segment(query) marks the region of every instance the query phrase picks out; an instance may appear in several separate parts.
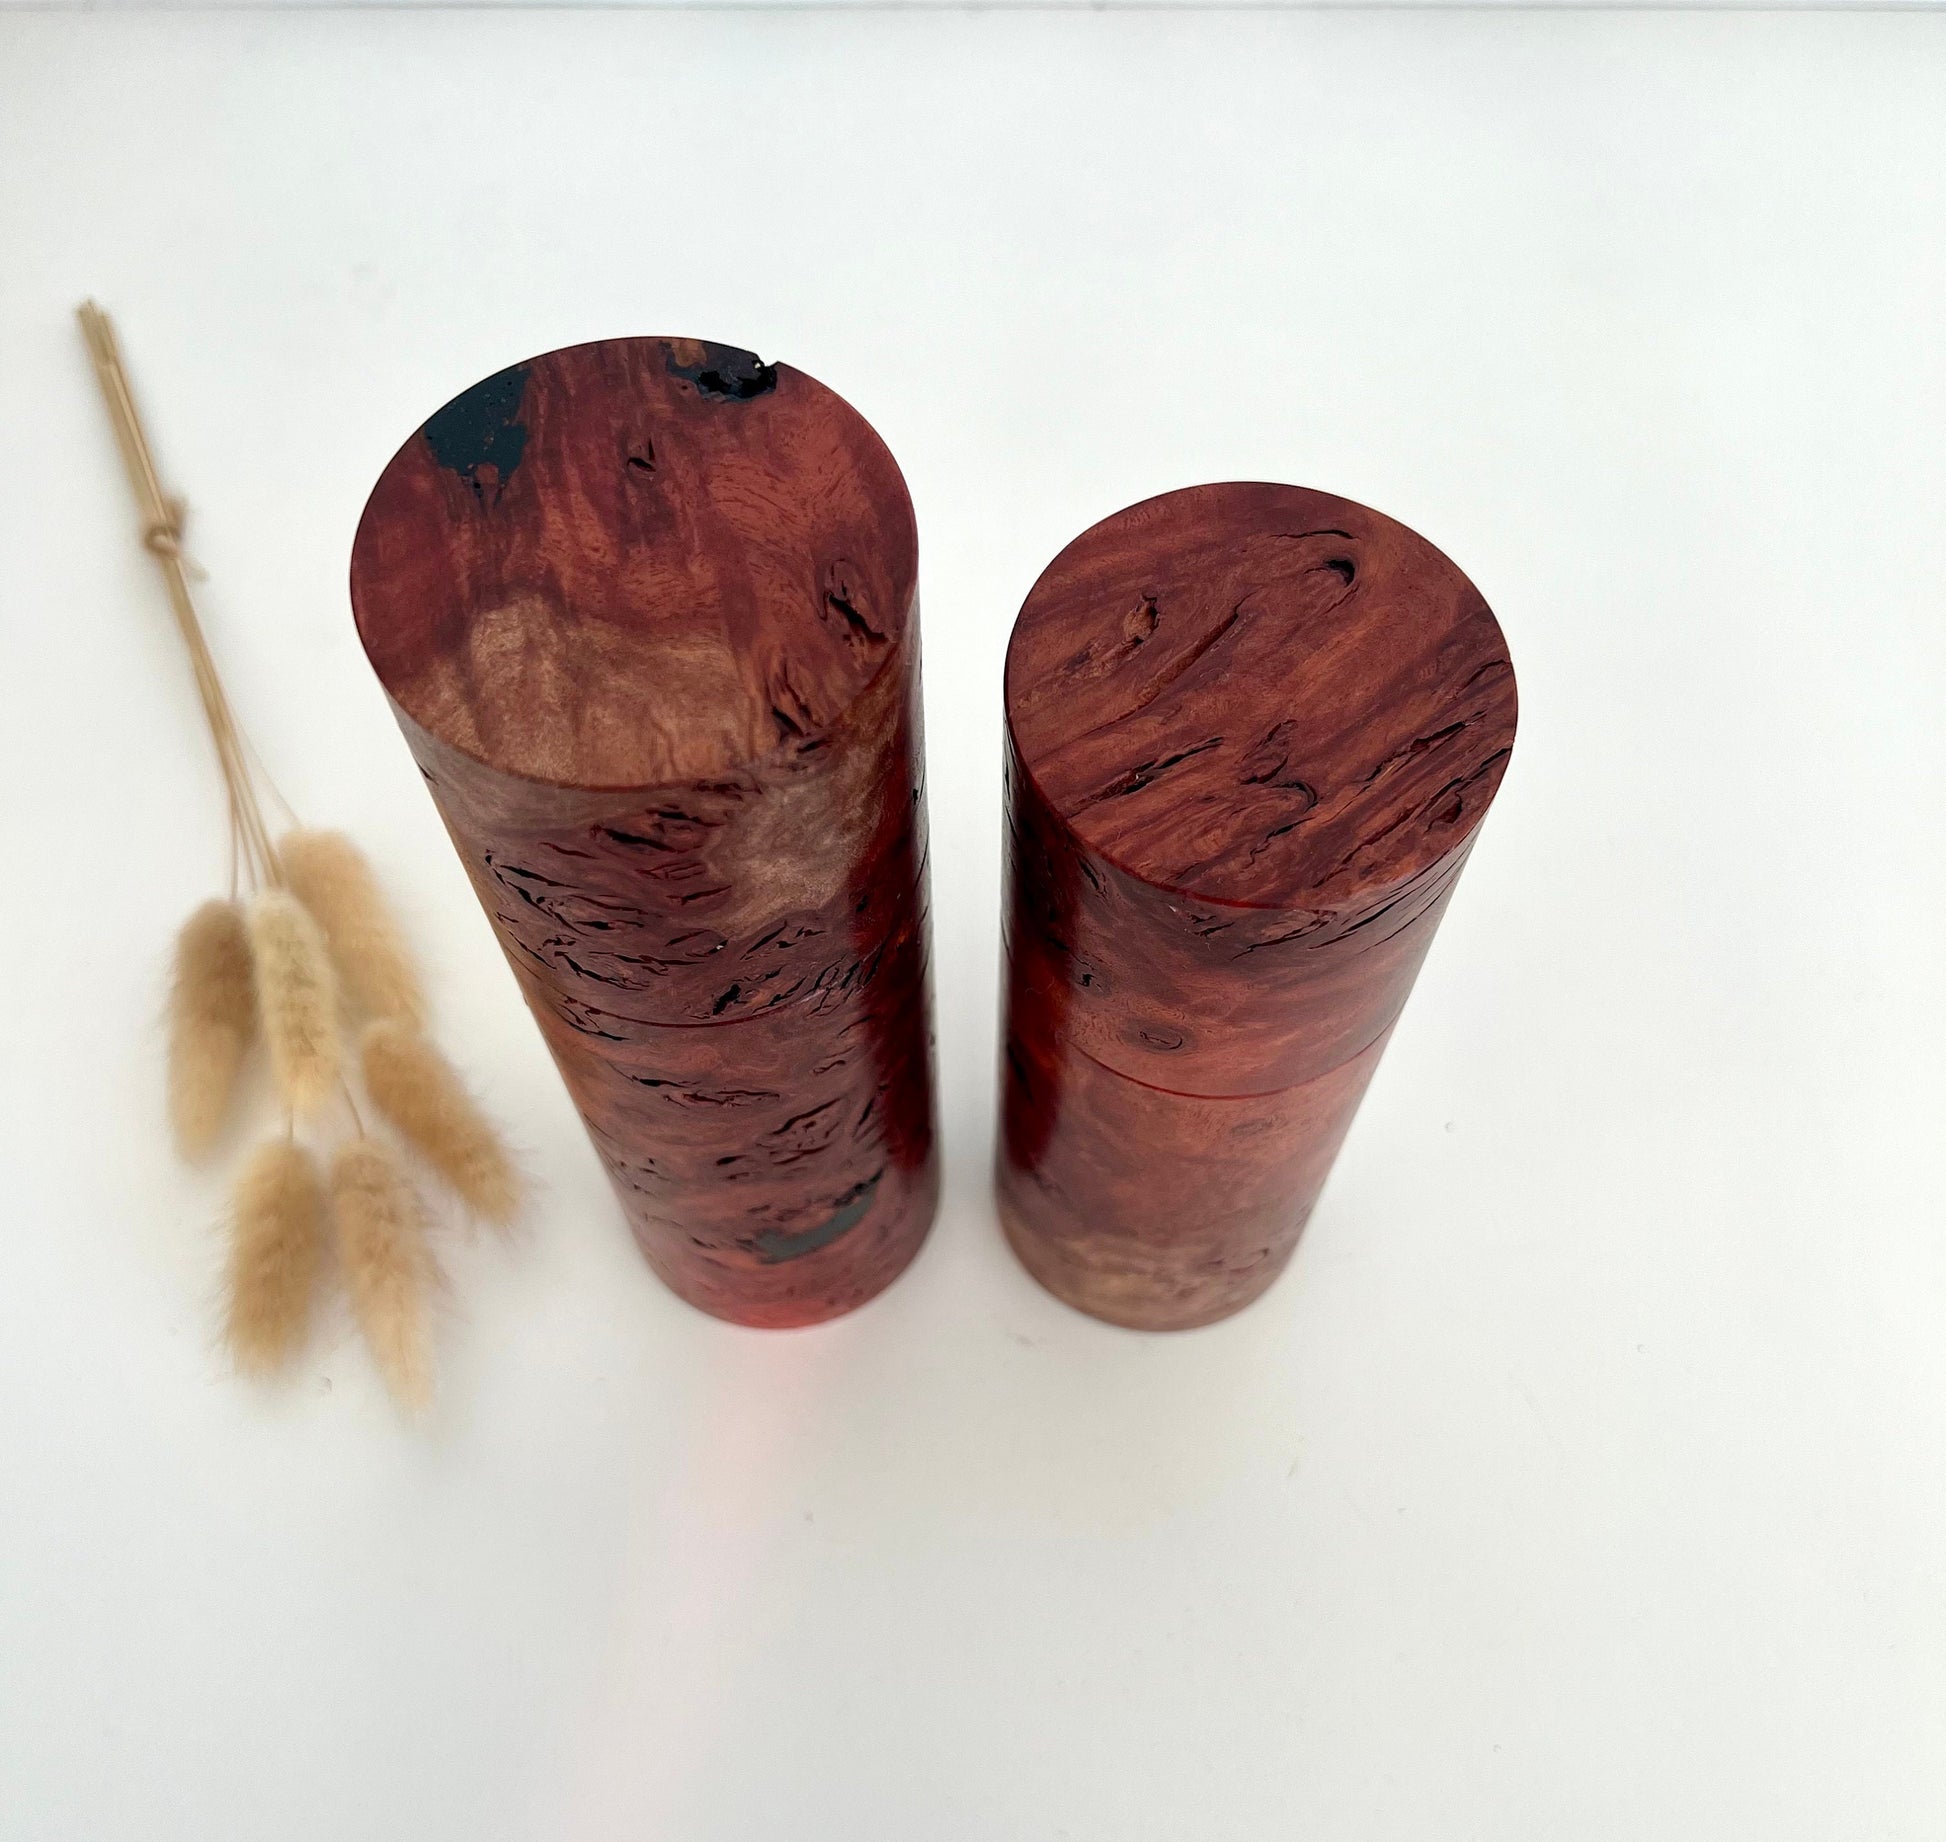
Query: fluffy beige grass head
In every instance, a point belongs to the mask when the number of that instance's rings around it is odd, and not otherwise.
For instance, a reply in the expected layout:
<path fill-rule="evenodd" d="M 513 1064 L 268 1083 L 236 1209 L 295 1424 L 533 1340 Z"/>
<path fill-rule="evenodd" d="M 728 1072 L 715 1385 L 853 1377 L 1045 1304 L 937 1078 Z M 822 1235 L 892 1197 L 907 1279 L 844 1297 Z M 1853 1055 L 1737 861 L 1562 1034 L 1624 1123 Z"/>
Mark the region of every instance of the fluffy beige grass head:
<path fill-rule="evenodd" d="M 247 1373 L 266 1374 L 284 1366 L 302 1344 L 309 1327 L 323 1247 L 323 1186 L 314 1160 L 303 1147 L 280 1138 L 259 1148 L 247 1163 L 235 1188 L 224 1337 L 237 1367 Z"/>
<path fill-rule="evenodd" d="M 250 948 L 242 914 L 236 903 L 213 900 L 202 905 L 183 926 L 176 943 L 168 1026 L 168 1088 L 170 1117 L 178 1145 L 185 1156 L 196 1157 L 209 1148 L 228 1113 L 242 1063 L 255 1032 L 256 1012 Z"/>
<path fill-rule="evenodd" d="M 339 1257 L 361 1329 L 384 1379 L 401 1404 L 415 1413 L 428 1405 L 432 1391 L 431 1304 L 438 1277 L 419 1200 L 395 1151 L 374 1139 L 360 1138 L 343 1146 L 332 1162 L 330 1185 Z"/>
<path fill-rule="evenodd" d="M 420 1026 L 426 1009 L 418 976 L 401 932 L 367 860 L 352 841 L 340 832 L 299 829 L 285 835 L 277 850 L 289 886 L 321 926 L 347 996 L 356 1013 Z"/>
<path fill-rule="evenodd" d="M 330 1096 L 339 1077 L 339 1046 L 336 981 L 322 933 L 315 919 L 288 890 L 269 887 L 252 898 L 247 917 L 257 1004 L 277 1086 L 285 1102 L 297 1113 L 310 1114 Z"/>
<path fill-rule="evenodd" d="M 361 1037 L 365 1086 L 374 1105 L 480 1218 L 500 1226 L 509 1225 L 519 1211 L 522 1189 L 518 1171 L 495 1131 L 470 1096 L 457 1073 L 435 1047 L 407 1027 L 381 1020 L 368 1026 Z"/>

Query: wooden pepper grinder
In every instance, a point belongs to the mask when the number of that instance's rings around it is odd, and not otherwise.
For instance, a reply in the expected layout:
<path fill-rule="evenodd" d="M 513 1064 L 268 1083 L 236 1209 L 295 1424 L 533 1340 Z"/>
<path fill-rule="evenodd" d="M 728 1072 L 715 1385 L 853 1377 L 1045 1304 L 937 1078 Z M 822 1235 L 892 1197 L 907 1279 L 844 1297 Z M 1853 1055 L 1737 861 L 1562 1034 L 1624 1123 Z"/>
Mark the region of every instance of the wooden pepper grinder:
<path fill-rule="evenodd" d="M 1262 1293 L 1288 1261 L 1410 988 L 1509 757 L 1517 717 L 1514 673 L 1496 619 L 1457 567 L 1406 527 L 1352 502 L 1284 485 L 1223 483 L 1174 492 L 1122 511 L 1075 539 L 1040 576 L 1017 619 L 1006 668 L 1009 815 L 1008 994 L 997 1193 L 1006 1233 L 1029 1270 L 1057 1295 L 1093 1315 L 1138 1328 L 1184 1328 L 1221 1319 Z"/>
<path fill-rule="evenodd" d="M 867 422 L 801 371 L 702 341 L 636 337 L 548 352 L 477 383 L 430 418 L 387 465 L 360 520 L 351 567 L 352 606 L 371 662 L 650 1263 L 678 1294 L 717 1316 L 764 1327 L 807 1323 L 849 1310 L 888 1284 L 914 1256 L 935 1211 L 915 524 L 900 470 Z"/>

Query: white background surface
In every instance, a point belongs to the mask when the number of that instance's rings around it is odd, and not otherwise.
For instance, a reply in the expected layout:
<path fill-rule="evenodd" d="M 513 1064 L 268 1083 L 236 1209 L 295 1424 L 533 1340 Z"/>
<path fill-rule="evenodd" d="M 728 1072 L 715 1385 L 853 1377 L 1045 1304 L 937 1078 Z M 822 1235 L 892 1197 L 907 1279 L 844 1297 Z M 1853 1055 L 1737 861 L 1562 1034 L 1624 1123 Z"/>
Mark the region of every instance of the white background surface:
<path fill-rule="evenodd" d="M 1938 17 L 450 15 L 15 16 L 0 27 L 0 468 L 7 1220 L 0 1235 L 0 1834 L 10 1841 L 998 1839 L 1907 1839 L 1946 1833 L 1946 1259 L 1940 1170 L 1946 363 L 1946 21 Z M 617 332 L 701 333 L 791 359 L 855 401 L 905 465 L 921 526 L 948 1201 L 916 1268 L 856 1317 L 793 1335 L 731 1330 L 679 1306 L 643 1268 L 354 642 L 342 578 L 361 499 L 395 444 L 457 387 L 536 349 Z M 1084 524 L 1149 492 L 1224 476 L 1295 479 L 1381 506 L 1449 550 L 1497 606 L 1522 675 L 1523 731 L 1506 786 L 1294 1270 L 1260 1306 L 1210 1332 L 1148 1339 L 1085 1321 L 1038 1292 L 1006 1255 L 987 1205 L 997 941 L 999 661 L 1011 617 L 1038 568 Z M 285 1390 L 233 1383 L 212 1346 L 221 1177 L 178 1168 L 163 1142 L 155 1022 L 171 930 L 224 876 L 214 775 L 69 311 L 90 290 L 114 309 L 170 474 L 195 500 L 207 619 L 242 712 L 297 807 L 367 843 L 429 954 L 443 1034 L 524 1145 L 544 1198 L 522 1247 L 451 1241 L 443 1406 L 424 1433 L 397 1424 L 342 1313 Z"/>

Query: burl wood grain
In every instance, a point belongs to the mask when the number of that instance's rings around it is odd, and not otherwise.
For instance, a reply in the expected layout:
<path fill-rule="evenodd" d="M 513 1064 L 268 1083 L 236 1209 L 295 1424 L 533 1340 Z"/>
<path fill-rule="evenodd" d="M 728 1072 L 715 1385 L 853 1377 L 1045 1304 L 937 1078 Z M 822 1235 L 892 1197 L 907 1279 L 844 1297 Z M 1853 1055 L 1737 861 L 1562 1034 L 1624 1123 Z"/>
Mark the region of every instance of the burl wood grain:
<path fill-rule="evenodd" d="M 917 1252 L 935 1205 L 915 534 L 909 499 L 893 459 L 857 412 L 802 372 L 699 341 L 630 338 L 551 352 L 483 381 L 431 417 L 385 468 L 353 547 L 352 599 L 361 635 L 428 785 L 649 1261 L 674 1291 L 716 1315 L 759 1326 L 808 1323 L 850 1309 L 889 1283 Z"/>
<path fill-rule="evenodd" d="M 1035 1276 L 1084 1311 L 1143 1328 L 1182 1328 L 1228 1315 L 1262 1291 L 1288 1261 L 1419 967 L 1510 755 L 1516 719 L 1514 675 L 1497 622 L 1458 568 L 1406 527 L 1355 503 L 1289 486 L 1228 483 L 1146 501 L 1093 527 L 1050 564 L 1022 607 L 1007 660 L 1008 1009 L 998 1191 L 1008 1235 Z"/>

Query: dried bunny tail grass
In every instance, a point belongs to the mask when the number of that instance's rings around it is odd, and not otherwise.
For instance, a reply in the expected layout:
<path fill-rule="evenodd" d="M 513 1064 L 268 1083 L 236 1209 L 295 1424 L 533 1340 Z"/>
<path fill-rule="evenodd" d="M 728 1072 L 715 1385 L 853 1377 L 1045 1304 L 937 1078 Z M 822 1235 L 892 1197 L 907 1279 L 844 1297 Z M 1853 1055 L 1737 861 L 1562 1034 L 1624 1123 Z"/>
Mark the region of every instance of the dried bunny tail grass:
<path fill-rule="evenodd" d="M 343 1146 L 333 1161 L 330 1182 L 340 1260 L 365 1339 L 393 1395 L 411 1411 L 423 1410 L 431 1396 L 430 1303 L 440 1275 L 427 1242 L 422 1206 L 396 1153 L 378 1141 L 362 1137 Z"/>
<path fill-rule="evenodd" d="M 309 1114 L 333 1093 L 340 1072 L 336 982 L 322 932 L 309 912 L 287 890 L 269 887 L 252 898 L 247 914 L 249 942 L 253 953 L 257 1003 L 276 1081 L 282 1095 L 293 1111 Z"/>
<path fill-rule="evenodd" d="M 226 1342 L 238 1368 L 249 1374 L 267 1374 L 283 1366 L 300 1347 L 308 1330 L 323 1248 L 323 1193 L 319 1172 L 310 1154 L 296 1143 L 278 1139 L 262 1146 L 248 1162 L 236 1186 L 225 1329 Z"/>
<path fill-rule="evenodd" d="M 419 1026 L 424 1022 L 425 1004 L 413 960 L 366 858 L 349 838 L 340 832 L 300 829 L 286 833 L 277 850 L 289 886 L 320 924 L 352 1004 L 360 1013 Z"/>
<path fill-rule="evenodd" d="M 169 1007 L 168 1054 L 169 1111 L 178 1146 L 185 1156 L 194 1157 L 209 1149 L 228 1112 L 242 1062 L 255 1031 L 256 1014 L 251 951 L 241 911 L 233 902 L 213 900 L 202 905 L 183 926 L 177 939 Z"/>
<path fill-rule="evenodd" d="M 473 1101 L 455 1070 L 431 1043 L 398 1023 L 382 1021 L 368 1025 L 361 1038 L 364 1081 L 373 1104 L 480 1218 L 503 1227 L 511 1223 L 519 1211 L 523 1189 L 515 1165 L 492 1126 Z"/>

